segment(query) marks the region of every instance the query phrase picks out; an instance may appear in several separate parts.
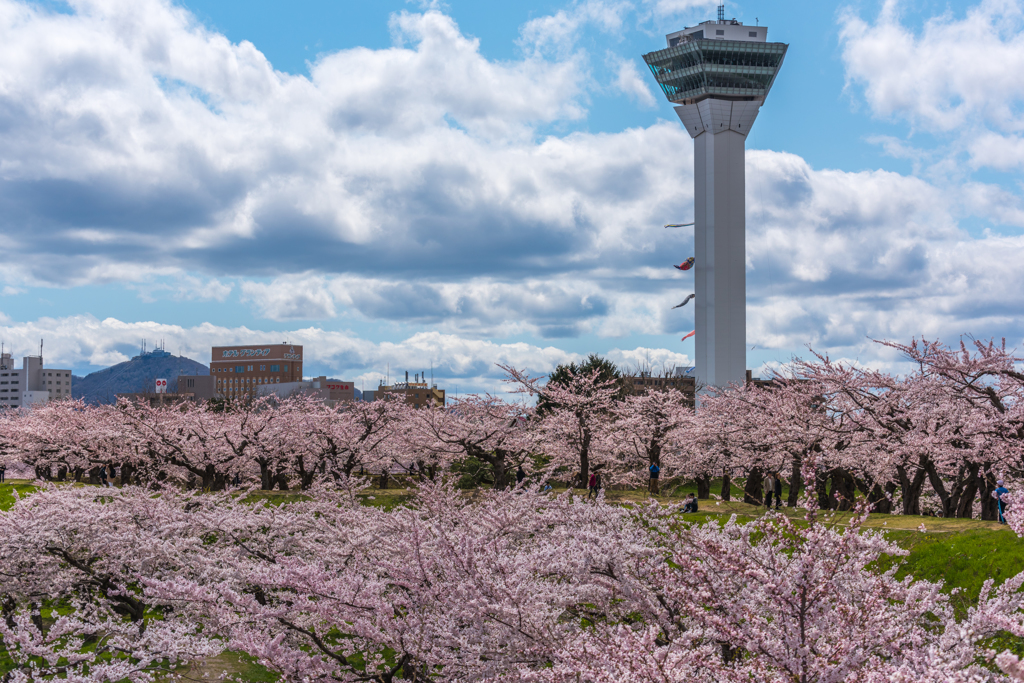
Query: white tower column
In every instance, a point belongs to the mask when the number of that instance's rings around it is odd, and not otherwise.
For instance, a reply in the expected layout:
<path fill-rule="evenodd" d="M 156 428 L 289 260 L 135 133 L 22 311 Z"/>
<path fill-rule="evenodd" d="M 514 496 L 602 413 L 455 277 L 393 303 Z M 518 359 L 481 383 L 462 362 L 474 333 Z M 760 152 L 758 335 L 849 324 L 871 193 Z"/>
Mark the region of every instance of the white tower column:
<path fill-rule="evenodd" d="M 703 132 L 694 139 L 695 211 L 695 325 L 696 373 L 698 383 L 708 386 L 725 387 L 732 383 L 742 384 L 746 377 L 745 218 L 745 135 L 726 128 L 718 133 Z"/>
<path fill-rule="evenodd" d="M 724 388 L 734 383 L 743 384 L 746 377 L 745 215 L 745 139 L 759 112 L 761 101 L 732 101 L 709 98 L 693 104 L 674 107 L 682 123 L 694 140 L 695 278 L 695 324 L 696 378 L 699 385 Z"/>

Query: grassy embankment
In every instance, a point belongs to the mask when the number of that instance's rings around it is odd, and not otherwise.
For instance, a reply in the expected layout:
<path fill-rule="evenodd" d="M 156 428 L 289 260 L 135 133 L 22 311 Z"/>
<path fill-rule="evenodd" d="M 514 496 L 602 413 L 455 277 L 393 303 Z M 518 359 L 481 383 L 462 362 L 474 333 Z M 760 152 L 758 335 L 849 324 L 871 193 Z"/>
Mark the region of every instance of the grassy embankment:
<path fill-rule="evenodd" d="M 953 599 L 961 610 L 976 602 L 983 583 L 990 578 L 998 582 L 1024 571 L 1024 542 L 1005 526 L 994 522 L 915 516 L 873 514 L 863 527 L 885 531 L 888 537 L 909 551 L 897 576 L 910 575 L 917 579 L 944 582 L 947 590 L 960 588 L 962 592 Z M 236 679 L 261 683 L 276 680 L 274 675 L 245 656 L 234 653 L 224 654 L 193 666 L 189 676 L 215 677 L 225 673 Z M 764 515 L 764 508 L 742 503 L 742 489 L 733 485 L 732 501 L 700 501 L 700 512 L 691 517 L 695 521 L 718 519 L 735 514 L 741 521 Z M 404 488 L 370 489 L 358 494 L 364 503 L 389 509 L 410 499 L 414 491 Z M 15 480 L 0 484 L 0 509 L 7 509 L 15 503 L 14 491 L 23 496 L 35 489 L 28 481 Z M 645 490 L 606 491 L 608 502 L 637 503 L 646 501 L 652 498 Z M 662 503 L 677 502 L 688 492 L 696 492 L 692 487 L 681 486 L 656 498 Z M 259 493 L 259 497 L 283 503 L 302 495 L 297 491 Z M 831 523 L 844 524 L 850 520 L 849 513 L 830 513 Z M 801 518 L 802 511 L 784 509 L 785 514 Z M 716 483 L 711 490 L 720 493 L 720 483 Z M 563 493 L 565 489 L 556 489 L 554 493 Z M 577 490 L 577 494 L 585 496 L 585 491 Z M 923 523 L 925 532 L 918 530 Z"/>

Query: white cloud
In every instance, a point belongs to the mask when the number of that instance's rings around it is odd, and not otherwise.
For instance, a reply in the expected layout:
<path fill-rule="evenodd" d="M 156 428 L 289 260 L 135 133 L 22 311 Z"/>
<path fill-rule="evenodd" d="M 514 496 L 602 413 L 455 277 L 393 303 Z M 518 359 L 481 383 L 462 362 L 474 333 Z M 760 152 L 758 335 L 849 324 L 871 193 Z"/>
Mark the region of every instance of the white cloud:
<path fill-rule="evenodd" d="M 878 114 L 904 116 L 921 126 L 946 131 L 971 124 L 977 118 L 1005 130 L 1024 130 L 1019 105 L 1024 97 L 1024 80 L 1018 76 L 1024 69 L 1024 13 L 1019 3 L 1013 0 L 986 0 L 969 8 L 963 18 L 955 18 L 950 13 L 929 19 L 918 36 L 900 22 L 899 0 L 886 0 L 878 18 L 870 24 L 849 10 L 843 15 L 841 33 L 844 60 L 850 80 L 865 85 L 865 97 Z"/>
<path fill-rule="evenodd" d="M 915 129 L 951 136 L 944 146 L 948 155 L 967 154 L 971 168 L 992 167 L 1004 170 L 1020 167 L 1021 133 L 1024 129 L 1024 80 L 1018 76 L 1024 69 L 1024 7 L 1019 0 L 985 0 L 969 8 L 961 18 L 950 12 L 928 19 L 917 33 L 902 22 L 899 0 L 886 0 L 876 20 L 866 21 L 848 8 L 841 16 L 840 37 L 848 84 L 862 86 L 865 97 L 873 112 L 880 116 L 907 120 Z M 945 162 L 947 174 L 962 172 L 955 163 Z"/>
<path fill-rule="evenodd" d="M 671 17 L 682 14 L 692 14 L 693 10 L 700 9 L 709 10 L 708 14 L 705 19 L 713 17 L 714 8 L 719 4 L 718 0 L 644 0 L 644 4 L 657 18 Z"/>
<path fill-rule="evenodd" d="M 647 107 L 652 107 L 656 106 L 656 100 L 644 76 L 640 73 L 635 61 L 626 59 L 609 52 L 606 59 L 615 72 L 615 77 L 611 87 L 634 100 L 641 105 Z"/>
<path fill-rule="evenodd" d="M 606 33 L 616 33 L 621 31 L 626 14 L 633 9 L 633 3 L 624 1 L 594 0 L 576 0 L 566 9 L 558 10 L 555 14 L 538 17 L 530 20 L 521 27 L 519 43 L 526 51 L 536 54 L 551 52 L 558 54 L 565 54 L 572 50 L 577 43 L 584 26 L 591 25 Z"/>

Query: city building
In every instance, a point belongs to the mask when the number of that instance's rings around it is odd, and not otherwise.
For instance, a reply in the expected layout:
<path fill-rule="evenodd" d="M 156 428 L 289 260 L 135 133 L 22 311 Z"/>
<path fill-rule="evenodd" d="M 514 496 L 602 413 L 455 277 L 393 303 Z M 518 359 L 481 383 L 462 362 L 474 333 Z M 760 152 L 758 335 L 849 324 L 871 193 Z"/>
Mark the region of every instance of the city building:
<path fill-rule="evenodd" d="M 676 367 L 674 372 L 659 374 L 651 372 L 641 371 L 634 375 L 623 375 L 622 380 L 627 394 L 644 394 L 654 391 L 665 391 L 671 389 L 680 391 L 688 405 L 694 405 L 696 383 L 692 368 Z"/>
<path fill-rule="evenodd" d="M 264 396 L 274 395 L 282 399 L 301 394 L 317 398 L 332 406 L 340 402 L 349 402 L 355 400 L 354 383 L 345 380 L 329 379 L 325 376 L 320 377 L 295 382 L 291 382 L 257 385 L 257 396 Z"/>
<path fill-rule="evenodd" d="M 210 371 L 216 395 L 225 398 L 253 397 L 261 394 L 259 387 L 302 381 L 303 346 L 286 343 L 280 344 L 224 346 L 213 347 Z"/>
<path fill-rule="evenodd" d="M 209 400 L 217 396 L 213 374 L 210 375 L 179 375 L 177 379 L 177 393 L 183 395 L 190 395 L 195 401 Z"/>
<path fill-rule="evenodd" d="M 71 369 L 44 368 L 43 356 L 29 356 L 23 357 L 21 369 L 15 369 L 12 355 L 7 352 L 0 354 L 0 406 L 25 407 L 55 399 L 71 398 Z"/>
<path fill-rule="evenodd" d="M 414 381 L 410 382 L 408 372 L 405 372 L 405 382 L 388 385 L 381 384 L 375 392 L 365 392 L 368 394 L 372 394 L 373 398 L 367 400 L 380 400 L 388 396 L 399 396 L 418 409 L 432 404 L 445 405 L 445 391 L 438 389 L 436 384 L 430 385 L 418 374 L 414 376 Z"/>
<path fill-rule="evenodd" d="M 131 392 L 129 393 L 120 393 L 116 394 L 116 399 L 120 400 L 124 399 L 137 404 L 147 404 L 153 407 L 176 405 L 188 402 L 193 402 L 198 400 L 194 394 L 185 393 Z"/>
<path fill-rule="evenodd" d="M 691 406 L 695 405 L 697 387 L 695 367 L 676 366 L 671 373 L 656 374 L 642 371 L 634 375 L 624 375 L 622 379 L 629 394 L 644 394 L 653 391 L 664 391 L 675 388 L 683 394 L 685 402 Z M 752 377 L 752 372 L 747 370 L 745 376 L 746 383 L 758 386 L 769 386 L 771 382 Z"/>
<path fill-rule="evenodd" d="M 644 60 L 694 142 L 695 346 L 697 385 L 721 387 L 743 383 L 746 377 L 745 219 L 745 140 L 780 70 L 788 47 L 785 43 L 767 43 L 767 27 L 748 27 L 735 20 L 725 20 L 724 5 L 718 7 L 718 21 L 710 21 L 666 35 L 667 48 L 644 55 Z"/>

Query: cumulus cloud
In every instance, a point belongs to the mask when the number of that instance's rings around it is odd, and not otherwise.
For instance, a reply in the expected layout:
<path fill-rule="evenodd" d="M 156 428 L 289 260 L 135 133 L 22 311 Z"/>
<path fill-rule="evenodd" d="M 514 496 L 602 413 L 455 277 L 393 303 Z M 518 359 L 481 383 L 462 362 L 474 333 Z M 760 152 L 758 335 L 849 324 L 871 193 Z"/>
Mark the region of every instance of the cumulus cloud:
<path fill-rule="evenodd" d="M 962 17 L 950 12 L 928 19 L 917 33 L 902 21 L 900 0 L 885 0 L 878 16 L 869 22 L 849 8 L 841 14 L 840 37 L 848 84 L 862 87 L 865 98 L 876 115 L 905 120 L 918 130 L 950 135 L 954 141 L 949 152 L 966 154 L 972 168 L 991 167 L 1007 170 L 1021 166 L 1021 134 L 1024 129 L 1024 80 L 1018 77 L 1024 66 L 1024 6 L 1017 0 L 985 0 L 968 8 Z"/>
<path fill-rule="evenodd" d="M 615 78 L 612 84 L 613 89 L 629 97 L 641 105 L 647 107 L 655 107 L 656 99 L 643 75 L 639 71 L 635 61 L 622 58 L 610 52 L 606 57 L 615 74 Z"/>
<path fill-rule="evenodd" d="M 671 17 L 682 14 L 691 14 L 693 10 L 700 9 L 708 10 L 707 19 L 712 17 L 713 8 L 719 4 L 718 0 L 644 0 L 644 4 L 657 18 Z"/>
<path fill-rule="evenodd" d="M 521 27 L 519 43 L 524 50 L 536 54 L 551 52 L 558 54 L 564 54 L 572 50 L 576 45 L 583 27 L 587 25 L 595 25 L 599 30 L 609 33 L 619 32 L 622 28 L 626 14 L 633 9 L 632 3 L 623 1 L 595 0 L 576 0 L 566 9 L 560 9 L 555 14 L 538 17 L 530 20 Z"/>

